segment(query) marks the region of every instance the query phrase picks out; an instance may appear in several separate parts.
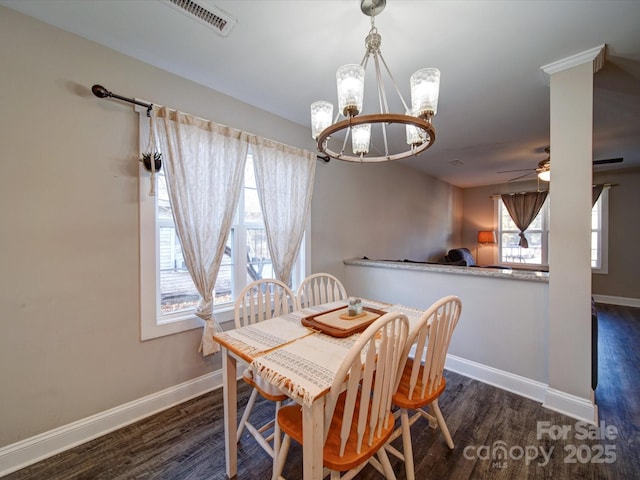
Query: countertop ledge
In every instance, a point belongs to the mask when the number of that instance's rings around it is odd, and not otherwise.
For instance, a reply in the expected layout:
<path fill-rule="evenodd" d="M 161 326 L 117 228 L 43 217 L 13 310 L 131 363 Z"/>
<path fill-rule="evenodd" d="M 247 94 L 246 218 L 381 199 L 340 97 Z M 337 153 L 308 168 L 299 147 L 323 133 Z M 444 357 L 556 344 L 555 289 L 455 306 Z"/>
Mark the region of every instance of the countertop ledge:
<path fill-rule="evenodd" d="M 394 261 L 384 260 L 374 260 L 357 258 L 343 260 L 344 265 L 386 268 L 392 269 L 431 272 L 467 275 L 504 279 L 510 279 L 548 283 L 549 279 L 549 273 L 540 271 L 522 270 L 513 269 L 509 270 L 490 268 L 457 266 L 411 262 Z"/>

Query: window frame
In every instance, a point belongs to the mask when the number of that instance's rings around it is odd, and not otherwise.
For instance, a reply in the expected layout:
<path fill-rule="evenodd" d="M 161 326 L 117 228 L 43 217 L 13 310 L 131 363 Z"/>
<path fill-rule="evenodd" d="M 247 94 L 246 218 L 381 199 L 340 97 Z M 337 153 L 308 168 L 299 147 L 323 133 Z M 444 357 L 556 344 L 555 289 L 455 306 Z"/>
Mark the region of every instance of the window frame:
<path fill-rule="evenodd" d="M 160 311 L 160 262 L 159 233 L 160 223 L 157 217 L 158 196 L 149 196 L 150 184 L 150 174 L 140 161 L 138 178 L 139 196 L 139 243 L 140 265 L 140 333 L 142 341 L 148 340 L 203 327 L 204 321 L 195 315 L 195 309 L 184 310 L 179 312 L 164 314 Z M 236 258 L 236 252 L 245 250 L 240 247 L 246 244 L 246 224 L 238 230 L 241 209 L 244 201 L 244 195 L 241 195 L 232 226 L 232 257 L 234 281 L 232 288 L 232 301 L 214 306 L 213 311 L 217 321 L 221 323 L 233 321 L 234 299 L 243 287 L 246 277 L 246 261 Z M 297 288 L 298 284 L 305 276 L 310 266 L 310 243 L 309 236 L 311 221 L 308 217 L 298 258 L 292 273 L 293 288 Z M 146 149 L 149 130 L 149 120 L 146 116 L 146 109 L 135 107 L 139 114 L 139 159 Z"/>
<path fill-rule="evenodd" d="M 531 263 L 505 262 L 501 261 L 502 257 L 502 235 L 501 208 L 505 208 L 500 196 L 495 196 L 494 215 L 496 226 L 498 244 L 497 253 L 497 263 L 521 269 L 549 268 L 548 262 L 549 244 L 549 217 L 550 213 L 548 196 L 540 212 L 543 215 L 542 222 L 541 256 L 544 263 Z M 599 255 L 600 265 L 595 267 L 591 267 L 592 273 L 599 274 L 608 274 L 608 268 L 609 204 L 609 186 L 605 186 L 597 202 L 592 208 L 599 208 L 599 224 L 597 229 L 592 228 L 591 231 L 598 231 L 598 243 L 597 247 Z"/>
<path fill-rule="evenodd" d="M 501 214 L 501 209 L 506 209 L 501 197 L 497 196 L 495 207 L 496 212 L 497 238 L 497 256 L 499 264 L 511 266 L 513 268 L 535 269 L 538 268 L 548 268 L 549 236 L 549 196 L 545 201 L 538 214 L 541 215 L 541 228 L 533 230 L 527 229 L 524 233 L 540 233 L 541 237 L 541 263 L 519 262 L 510 262 L 502 260 L 503 254 L 502 236 L 503 232 L 510 233 L 519 233 L 519 231 L 513 230 L 508 230 L 504 231 L 502 227 Z"/>
<path fill-rule="evenodd" d="M 609 224 L 609 192 L 610 186 L 605 186 L 602 191 L 596 203 L 593 208 L 599 207 L 599 224 L 597 229 L 592 228 L 592 233 L 595 229 L 599 233 L 597 250 L 598 248 L 599 265 L 591 267 L 592 273 L 599 274 L 608 274 Z"/>

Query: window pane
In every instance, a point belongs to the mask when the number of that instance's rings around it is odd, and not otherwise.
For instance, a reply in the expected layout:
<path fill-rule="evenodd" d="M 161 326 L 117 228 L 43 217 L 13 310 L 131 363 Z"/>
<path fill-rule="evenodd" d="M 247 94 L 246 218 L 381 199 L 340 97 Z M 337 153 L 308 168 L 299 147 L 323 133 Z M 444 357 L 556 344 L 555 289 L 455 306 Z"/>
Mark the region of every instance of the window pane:
<path fill-rule="evenodd" d="M 225 248 L 225 252 L 223 256 L 214 288 L 215 297 L 214 300 L 214 305 L 216 305 L 231 302 L 233 298 L 233 267 L 234 269 L 232 250 L 234 230 L 232 230 L 227 241 Z"/>
<path fill-rule="evenodd" d="M 247 282 L 251 282 L 258 279 L 265 278 L 275 278 L 270 257 L 265 230 L 262 228 L 247 228 Z"/>
<path fill-rule="evenodd" d="M 520 238 L 517 233 L 503 233 L 501 236 L 502 246 L 501 250 L 502 254 L 501 262 L 518 263 L 542 264 L 542 234 L 538 232 L 527 232 L 526 237 L 529 244 L 529 248 L 523 248 L 518 245 Z"/>
<path fill-rule="evenodd" d="M 177 234 L 174 225 L 159 227 L 160 268 L 160 309 L 163 314 L 171 313 L 194 308 L 199 299 L 199 295 L 186 268 Z"/>
<path fill-rule="evenodd" d="M 599 205 L 597 204 L 592 208 L 591 223 L 591 227 L 594 231 L 595 230 L 599 229 Z"/>
<path fill-rule="evenodd" d="M 518 229 L 511 217 L 507 209 L 501 201 L 501 220 L 502 230 L 513 230 L 517 231 Z"/>
<path fill-rule="evenodd" d="M 255 182 L 255 181 L 252 157 L 248 156 L 245 166 L 245 177 L 244 200 L 244 220 L 245 224 L 258 224 L 263 225 L 263 218 Z"/>
<path fill-rule="evenodd" d="M 599 231 L 593 231 L 591 237 L 591 267 L 599 268 L 598 249 L 598 241 Z"/>

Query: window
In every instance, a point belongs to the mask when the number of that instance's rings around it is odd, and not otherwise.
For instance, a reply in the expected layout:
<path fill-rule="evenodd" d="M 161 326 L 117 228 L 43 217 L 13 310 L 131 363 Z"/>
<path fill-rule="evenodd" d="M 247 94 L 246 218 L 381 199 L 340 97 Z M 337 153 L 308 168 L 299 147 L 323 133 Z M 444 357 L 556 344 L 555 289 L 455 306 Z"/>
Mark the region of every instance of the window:
<path fill-rule="evenodd" d="M 497 198 L 498 247 L 499 263 L 514 264 L 527 264 L 539 266 L 548 266 L 549 234 L 549 200 L 547 199 L 537 216 L 526 231 L 526 236 L 530 247 L 526 249 L 519 246 L 519 230 L 515 225 L 501 199 Z M 591 265 L 593 273 L 607 273 L 608 229 L 608 189 L 604 188 L 592 211 Z"/>
<path fill-rule="evenodd" d="M 526 237 L 530 248 L 523 248 L 519 246 L 519 230 L 511 218 L 502 200 L 498 197 L 498 230 L 499 262 L 517 264 L 548 265 L 548 198 L 545 202 L 534 220 L 526 231 Z"/>
<path fill-rule="evenodd" d="M 141 279 L 141 336 L 143 340 L 171 334 L 203 326 L 202 320 L 195 316 L 194 310 L 199 300 L 199 295 L 187 270 L 174 224 L 163 170 L 157 172 L 156 196 L 148 196 L 150 186 L 149 173 L 140 165 L 140 243 Z M 233 319 L 233 301 L 245 285 L 256 279 L 274 277 L 254 175 L 253 163 L 250 151 L 245 166 L 244 185 L 215 285 L 214 315 L 219 322 Z M 307 262 L 306 258 L 306 234 L 292 275 L 294 289 L 305 276 Z M 141 114 L 141 138 L 147 138 L 148 120 Z"/>
<path fill-rule="evenodd" d="M 609 187 L 604 187 L 598 200 L 595 204 L 592 210 L 592 223 L 591 262 L 592 272 L 602 274 L 608 273 L 608 206 Z"/>

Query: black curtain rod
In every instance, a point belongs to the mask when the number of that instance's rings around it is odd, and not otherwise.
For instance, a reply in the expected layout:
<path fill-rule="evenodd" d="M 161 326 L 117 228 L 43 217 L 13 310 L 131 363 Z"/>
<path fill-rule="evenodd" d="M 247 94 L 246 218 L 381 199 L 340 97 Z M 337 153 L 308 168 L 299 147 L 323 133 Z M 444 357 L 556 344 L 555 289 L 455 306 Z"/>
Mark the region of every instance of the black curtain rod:
<path fill-rule="evenodd" d="M 153 103 L 147 103 L 136 100 L 132 98 L 128 98 L 111 92 L 104 87 L 97 84 L 93 85 L 91 89 L 94 95 L 100 98 L 113 98 L 141 106 L 147 108 L 147 116 L 150 117 L 150 114 L 153 107 Z M 330 157 L 317 155 L 317 160 L 321 160 L 326 163 L 330 162 Z"/>
<path fill-rule="evenodd" d="M 117 94 L 112 93 L 102 86 L 97 84 L 92 86 L 92 91 L 94 95 L 100 98 L 114 98 L 148 108 L 146 109 L 148 118 L 153 107 L 153 104 L 145 103 L 134 99 L 121 96 Z"/>

